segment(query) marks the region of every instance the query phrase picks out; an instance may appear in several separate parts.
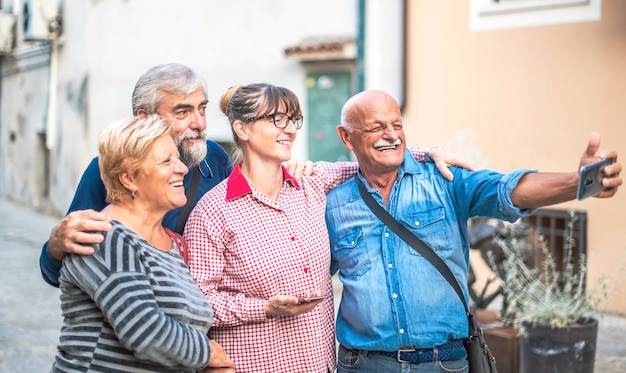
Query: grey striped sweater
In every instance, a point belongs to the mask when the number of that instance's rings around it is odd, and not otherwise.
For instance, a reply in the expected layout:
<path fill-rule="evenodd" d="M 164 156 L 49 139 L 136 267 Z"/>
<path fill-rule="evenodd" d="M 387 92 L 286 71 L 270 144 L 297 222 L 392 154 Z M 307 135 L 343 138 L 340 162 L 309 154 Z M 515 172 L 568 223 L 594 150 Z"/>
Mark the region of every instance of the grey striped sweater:
<path fill-rule="evenodd" d="M 105 234 L 104 242 L 95 246 L 96 251 L 93 256 L 68 255 L 64 260 L 60 278 L 61 306 L 64 319 L 61 331 L 60 341 L 52 372 L 194 372 L 206 366 L 209 359 L 209 345 L 207 333 L 212 321 L 212 309 L 206 298 L 197 286 L 175 248 L 170 253 L 153 247 L 135 233 L 114 220 L 112 230 Z"/>

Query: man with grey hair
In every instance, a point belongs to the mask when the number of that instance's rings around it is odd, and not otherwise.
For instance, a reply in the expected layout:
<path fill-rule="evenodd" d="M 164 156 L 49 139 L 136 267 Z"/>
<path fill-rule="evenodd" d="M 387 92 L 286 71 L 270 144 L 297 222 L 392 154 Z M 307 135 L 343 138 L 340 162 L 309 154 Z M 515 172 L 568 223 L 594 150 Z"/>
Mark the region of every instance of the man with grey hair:
<path fill-rule="evenodd" d="M 134 115 L 158 114 L 172 126 L 172 132 L 178 147 L 182 160 L 190 170 L 183 180 L 189 204 L 166 213 L 162 224 L 174 231 L 182 232 L 189 212 L 201 196 L 229 175 L 232 169 L 232 163 L 226 151 L 217 143 L 206 138 L 206 108 L 208 103 L 206 84 L 202 77 L 189 67 L 175 62 L 152 67 L 139 78 L 135 86 L 132 97 L 132 107 Z M 61 261 L 67 253 L 89 255 L 93 253 L 92 244 L 100 243 L 104 236 L 99 232 L 111 230 L 111 226 L 107 217 L 99 212 L 107 205 L 105 188 L 102 182 L 96 156 L 90 163 L 82 176 L 66 217 L 53 228 L 49 240 L 43 246 L 40 258 L 40 266 L 43 278 L 48 284 L 59 287 L 58 279 Z M 136 198 L 150 198 L 137 193 Z"/>

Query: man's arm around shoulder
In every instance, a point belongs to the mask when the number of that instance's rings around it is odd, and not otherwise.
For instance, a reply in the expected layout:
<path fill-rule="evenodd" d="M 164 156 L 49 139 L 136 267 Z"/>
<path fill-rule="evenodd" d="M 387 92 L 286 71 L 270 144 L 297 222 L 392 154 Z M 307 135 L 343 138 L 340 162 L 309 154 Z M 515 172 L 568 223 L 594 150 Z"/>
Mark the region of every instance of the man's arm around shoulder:
<path fill-rule="evenodd" d="M 53 286 L 59 286 L 59 276 L 63 257 L 68 253 L 74 253 L 82 255 L 89 255 L 93 254 L 92 244 L 102 242 L 103 236 L 98 232 L 111 230 L 111 226 L 108 217 L 98 211 L 102 209 L 107 205 L 106 198 L 106 190 L 102 182 L 96 156 L 90 163 L 82 176 L 67 215 L 63 220 L 53 228 L 48 241 L 44 243 L 40 257 L 40 268 L 44 281 Z"/>

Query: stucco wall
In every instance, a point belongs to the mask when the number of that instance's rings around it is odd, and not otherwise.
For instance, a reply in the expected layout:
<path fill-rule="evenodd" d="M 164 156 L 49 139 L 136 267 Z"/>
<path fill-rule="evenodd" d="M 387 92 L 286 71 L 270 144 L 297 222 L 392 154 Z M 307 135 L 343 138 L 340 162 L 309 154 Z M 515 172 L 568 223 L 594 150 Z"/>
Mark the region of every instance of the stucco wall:
<path fill-rule="evenodd" d="M 546 171 L 574 171 L 592 130 L 602 135 L 602 149 L 617 149 L 624 157 L 626 145 L 626 2 L 619 0 L 602 0 L 601 21 L 474 32 L 469 31 L 468 2 L 444 1 L 408 1 L 408 90 L 404 115 L 408 142 L 418 144 L 439 144 L 472 157 L 482 166 L 505 172 L 515 168 L 531 167 Z M 609 275 L 621 264 L 621 273 L 611 278 L 608 298 L 603 305 L 604 309 L 626 314 L 626 298 L 620 289 L 626 287 L 626 242 L 623 231 L 626 220 L 626 193 L 622 190 L 611 200 L 592 199 L 563 204 L 555 207 L 586 210 L 588 215 L 589 285 L 593 286 L 601 275 Z"/>
<path fill-rule="evenodd" d="M 49 71 L 48 67 L 48 54 L 47 49 L 41 48 L 19 58 L 2 61 L 2 84 L 0 128 L 0 166 L 0 192 L 6 196 L 10 196 L 14 200 L 46 211 L 47 199 L 45 187 L 46 169 L 45 126 L 47 118 L 48 80 Z"/>
<path fill-rule="evenodd" d="M 284 48 L 298 44 L 307 38 L 356 38 L 356 0 L 336 2 L 332 0 L 264 0 L 254 1 L 186 0 L 184 4 L 170 1 L 134 0 L 87 1 L 79 0 L 60 0 L 63 6 L 63 36 L 57 41 L 58 57 L 58 79 L 52 82 L 56 96 L 56 115 L 48 132 L 50 136 L 49 198 L 51 210 L 61 214 L 67 209 L 84 168 L 96 153 L 98 135 L 110 121 L 131 114 L 131 95 L 136 79 L 150 67 L 160 63 L 177 62 L 191 66 L 204 76 L 208 84 L 210 102 L 207 111 L 207 130 L 209 138 L 220 141 L 232 141 L 232 136 L 227 121 L 218 108 L 219 99 L 229 86 L 254 82 L 267 82 L 291 88 L 302 101 L 306 102 L 306 72 L 297 60 L 284 57 Z M 32 163 L 35 143 L 31 138 L 20 138 L 19 150 L 10 160 L 5 149 L 6 137 L 2 132 L 4 165 L 0 194 L 33 205 L 34 192 L 27 190 L 37 175 L 23 173 L 25 162 Z M 42 131 L 46 132 L 46 103 L 48 99 L 48 70 L 43 69 L 44 76 L 37 82 L 40 86 L 35 94 L 42 104 L 25 103 L 24 99 L 29 93 L 9 80 L 4 80 L 2 131 L 17 126 L 15 111 L 24 112 L 25 120 L 44 122 Z M 292 155 L 298 159 L 306 159 L 306 131 L 300 131 Z M 15 85 L 16 91 L 6 91 Z M 21 174 L 17 184 L 15 177 Z"/>

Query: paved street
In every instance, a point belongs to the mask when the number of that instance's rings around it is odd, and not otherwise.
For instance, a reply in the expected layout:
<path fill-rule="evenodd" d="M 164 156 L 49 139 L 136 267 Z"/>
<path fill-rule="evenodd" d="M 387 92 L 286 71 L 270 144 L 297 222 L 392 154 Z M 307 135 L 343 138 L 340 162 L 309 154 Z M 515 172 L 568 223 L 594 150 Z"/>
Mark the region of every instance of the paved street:
<path fill-rule="evenodd" d="M 38 261 L 41 245 L 48 237 L 51 228 L 57 220 L 36 213 L 0 199 L 0 298 L 0 372 L 13 373 L 33 373 L 49 371 L 54 356 L 61 323 L 58 290 L 45 284 L 40 275 Z"/>
<path fill-rule="evenodd" d="M 0 373 L 36 373 L 49 371 L 54 355 L 61 323 L 58 295 L 58 290 L 45 284 L 41 278 L 38 263 L 41 244 L 48 236 L 57 219 L 44 216 L 0 198 Z M 604 315 L 600 320 L 595 372 L 610 373 L 626 372 L 626 318 L 608 315 Z M 336 294 L 341 288 L 337 285 Z"/>

